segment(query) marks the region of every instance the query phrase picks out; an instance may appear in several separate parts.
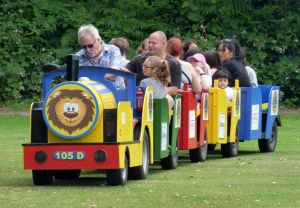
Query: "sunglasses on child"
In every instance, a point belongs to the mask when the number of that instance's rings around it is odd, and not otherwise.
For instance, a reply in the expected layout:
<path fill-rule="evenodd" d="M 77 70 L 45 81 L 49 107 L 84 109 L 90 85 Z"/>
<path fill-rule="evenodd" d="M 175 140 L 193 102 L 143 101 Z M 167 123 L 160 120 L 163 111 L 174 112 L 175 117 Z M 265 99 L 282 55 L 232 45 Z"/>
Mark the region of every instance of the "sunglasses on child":
<path fill-rule="evenodd" d="M 148 66 L 144 64 L 143 63 L 142 68 L 144 68 L 148 69 L 148 68 L 152 69 L 153 67 Z"/>

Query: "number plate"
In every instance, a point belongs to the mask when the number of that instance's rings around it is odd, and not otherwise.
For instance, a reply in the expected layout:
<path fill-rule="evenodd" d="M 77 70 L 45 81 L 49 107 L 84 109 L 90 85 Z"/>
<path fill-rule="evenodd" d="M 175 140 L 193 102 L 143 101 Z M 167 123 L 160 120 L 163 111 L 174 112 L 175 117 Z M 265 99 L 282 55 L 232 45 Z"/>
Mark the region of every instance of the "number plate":
<path fill-rule="evenodd" d="M 86 155 L 86 153 L 82 151 L 78 152 L 72 151 L 58 151 L 54 153 L 54 159 L 57 160 L 81 160 L 85 159 Z"/>

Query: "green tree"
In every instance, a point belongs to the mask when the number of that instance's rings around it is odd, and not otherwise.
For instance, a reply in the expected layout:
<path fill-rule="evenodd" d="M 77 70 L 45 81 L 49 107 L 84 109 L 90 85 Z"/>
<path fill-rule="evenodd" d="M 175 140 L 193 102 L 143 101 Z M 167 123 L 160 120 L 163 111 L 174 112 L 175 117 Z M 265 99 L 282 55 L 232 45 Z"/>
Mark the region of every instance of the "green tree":
<path fill-rule="evenodd" d="M 260 83 L 281 85 L 284 96 L 283 100 L 286 105 L 292 106 L 300 104 L 299 73 L 300 51 L 299 46 L 300 20 L 297 16 L 300 12 L 299 0 L 285 0 L 281 1 L 273 0 L 266 1 L 260 0 L 153 0 L 107 0 L 101 1 L 91 0 L 87 1 L 35 0 L 24 1 L 20 0 L 11 1 L 7 0 L 2 0 L 0 6 L 0 104 L 9 101 L 28 99 L 32 100 L 39 99 L 41 92 L 41 86 L 42 68 L 45 63 L 50 63 L 64 64 L 64 58 L 67 54 L 74 53 L 79 49 L 76 33 L 81 24 L 93 24 L 99 28 L 102 38 L 108 43 L 112 37 L 122 36 L 128 38 L 131 48 L 129 56 L 131 59 L 135 54 L 135 50 L 142 40 L 152 32 L 158 30 L 165 31 L 168 37 L 176 35 L 186 39 L 196 39 L 199 43 L 202 50 L 213 49 L 218 40 L 225 38 L 236 38 L 247 51 L 249 64 L 257 70 L 258 78 Z"/>

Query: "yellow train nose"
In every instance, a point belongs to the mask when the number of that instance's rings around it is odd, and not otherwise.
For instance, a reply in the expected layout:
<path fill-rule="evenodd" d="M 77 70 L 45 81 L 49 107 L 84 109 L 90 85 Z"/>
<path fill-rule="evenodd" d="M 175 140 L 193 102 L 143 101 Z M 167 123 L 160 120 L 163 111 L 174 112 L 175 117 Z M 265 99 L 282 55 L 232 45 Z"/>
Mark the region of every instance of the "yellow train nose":
<path fill-rule="evenodd" d="M 43 112 L 44 119 L 49 130 L 57 136 L 66 139 L 77 139 L 82 137 L 92 131 L 95 126 L 98 122 L 100 115 L 103 110 L 103 96 L 111 99 L 105 99 L 111 101 L 107 104 L 112 108 L 116 108 L 116 102 L 112 93 L 105 86 L 98 82 L 92 81 L 86 81 L 84 82 L 65 82 L 58 85 L 51 90 L 47 95 L 44 103 Z"/>

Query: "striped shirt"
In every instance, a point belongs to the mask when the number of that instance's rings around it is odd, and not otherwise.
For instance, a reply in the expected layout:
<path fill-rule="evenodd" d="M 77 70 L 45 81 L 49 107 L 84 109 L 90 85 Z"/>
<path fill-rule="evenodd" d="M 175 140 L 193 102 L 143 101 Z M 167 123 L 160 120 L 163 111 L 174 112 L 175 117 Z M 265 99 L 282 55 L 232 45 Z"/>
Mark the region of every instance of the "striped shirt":
<path fill-rule="evenodd" d="M 110 68 L 120 70 L 121 68 L 121 54 L 119 48 L 113 45 L 105 44 L 103 42 L 103 46 L 102 44 L 103 49 L 100 54 L 100 58 L 96 61 L 92 60 L 90 57 L 86 56 L 84 49 L 82 49 L 78 52 L 75 54 L 79 56 L 79 66 L 94 66 Z M 116 76 L 114 83 L 117 89 L 121 89 L 125 88 L 124 78 Z"/>

